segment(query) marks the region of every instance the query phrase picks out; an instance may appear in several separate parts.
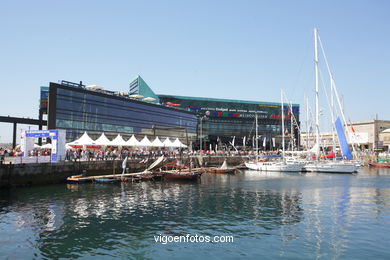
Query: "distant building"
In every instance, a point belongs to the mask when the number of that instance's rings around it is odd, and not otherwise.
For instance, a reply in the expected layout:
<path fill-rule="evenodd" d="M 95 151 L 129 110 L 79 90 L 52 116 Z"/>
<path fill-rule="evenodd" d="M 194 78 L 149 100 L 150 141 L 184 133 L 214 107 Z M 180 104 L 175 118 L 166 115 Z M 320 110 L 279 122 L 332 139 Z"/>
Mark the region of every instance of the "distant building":
<path fill-rule="evenodd" d="M 353 122 L 350 124 L 348 124 L 348 128 L 349 134 L 348 138 L 349 143 L 353 143 L 358 146 L 363 150 L 367 149 L 372 150 L 388 150 L 390 146 L 390 120 L 371 120 L 367 121 Z M 329 147 L 333 146 L 333 136 L 331 131 L 326 133 L 321 133 L 320 137 L 322 144 L 322 146 Z M 306 134 L 308 133 L 301 133 L 301 144 L 305 145 L 308 138 L 309 147 L 313 146 L 316 138 L 314 133 Z M 336 132 L 334 135 L 338 138 Z M 338 142 L 336 138 L 336 143 L 338 146 Z"/>

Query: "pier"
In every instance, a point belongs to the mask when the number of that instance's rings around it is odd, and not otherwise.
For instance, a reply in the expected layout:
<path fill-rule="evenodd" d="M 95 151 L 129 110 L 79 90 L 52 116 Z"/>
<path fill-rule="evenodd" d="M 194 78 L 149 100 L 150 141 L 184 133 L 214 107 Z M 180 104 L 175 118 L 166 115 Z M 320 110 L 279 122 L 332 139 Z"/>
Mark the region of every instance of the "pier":
<path fill-rule="evenodd" d="M 0 187 L 12 187 L 36 185 L 54 184 L 65 182 L 67 177 L 84 173 L 87 176 L 99 176 L 111 174 L 122 174 L 122 160 L 99 160 L 97 161 L 68 161 L 57 163 L 43 163 L 9 164 L 4 164 L 0 165 Z M 232 166 L 238 165 L 244 161 L 246 157 L 236 156 L 229 157 L 217 156 L 203 156 L 204 166 L 220 166 L 226 158 L 228 164 Z M 141 159 L 132 159 L 127 162 L 128 173 L 137 173 L 144 171 L 153 160 L 149 160 L 146 164 L 141 162 Z M 187 158 L 182 160 L 184 164 L 189 159 Z"/>

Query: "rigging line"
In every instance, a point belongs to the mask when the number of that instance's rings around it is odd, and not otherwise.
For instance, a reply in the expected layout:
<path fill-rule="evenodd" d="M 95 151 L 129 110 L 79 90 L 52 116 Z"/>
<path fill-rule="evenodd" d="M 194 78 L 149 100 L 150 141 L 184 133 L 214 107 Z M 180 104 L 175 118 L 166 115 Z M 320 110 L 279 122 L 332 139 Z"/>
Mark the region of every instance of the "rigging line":
<path fill-rule="evenodd" d="M 298 71 L 297 77 L 293 83 L 292 85 L 293 89 L 292 88 L 293 98 L 294 96 L 296 87 L 298 86 L 298 82 L 304 66 L 307 61 L 308 57 L 310 53 L 311 52 L 307 51 L 309 49 L 310 41 L 308 40 L 309 41 L 304 41 L 306 42 L 306 46 L 304 50 L 304 53 L 303 58 L 301 62 L 301 64 Z"/>
<path fill-rule="evenodd" d="M 318 37 L 322 53 L 328 70 L 328 72 L 333 83 L 332 88 L 333 86 L 332 90 L 334 91 L 339 108 L 340 114 L 341 114 L 344 125 L 348 125 L 346 120 L 344 111 L 343 111 L 342 107 L 338 93 L 335 81 L 334 80 L 333 75 L 330 69 L 325 52 L 323 46 L 322 42 L 319 35 L 318 36 Z M 354 142 L 353 144 L 352 142 L 352 146 L 353 152 L 356 156 L 357 154 L 357 153 Z M 347 126 L 346 128 L 346 132 L 348 136 L 351 134 Z M 348 137 L 347 141 L 349 139 Z"/>
<path fill-rule="evenodd" d="M 292 106 L 291 103 L 292 103 L 287 97 L 287 96 L 283 90 L 283 96 L 286 100 L 288 103 L 287 102 L 289 109 L 290 107 L 290 111 L 293 121 L 293 123 L 296 125 L 299 132 L 300 134 L 301 132 L 301 131 L 300 127 L 297 122 L 296 118 L 292 110 Z"/>

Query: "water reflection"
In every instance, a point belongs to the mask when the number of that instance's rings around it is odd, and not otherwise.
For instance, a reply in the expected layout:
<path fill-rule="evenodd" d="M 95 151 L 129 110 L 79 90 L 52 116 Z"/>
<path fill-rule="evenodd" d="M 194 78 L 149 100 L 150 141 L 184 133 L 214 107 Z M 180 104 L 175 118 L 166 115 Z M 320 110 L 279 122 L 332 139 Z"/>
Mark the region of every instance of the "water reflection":
<path fill-rule="evenodd" d="M 386 174 L 375 175 L 370 171 L 353 176 L 348 175 L 261 173 L 249 171 L 234 175 L 203 175 L 201 183 L 149 182 L 112 185 L 108 184 L 65 185 L 37 187 L 0 193 L 0 232 L 11 235 L 11 229 L 15 228 L 20 235 L 13 241 L 2 240 L 7 246 L 3 248 L 9 250 L 11 242 L 25 245 L 27 257 L 70 258 L 91 256 L 133 258 L 145 258 L 157 256 L 163 252 L 167 258 L 171 254 L 190 250 L 197 246 L 171 245 L 162 250 L 152 237 L 159 234 L 172 235 L 194 234 L 211 235 L 234 235 L 236 241 L 233 252 L 248 256 L 255 256 L 252 251 L 271 257 L 288 257 L 311 258 L 324 256 L 337 258 L 346 255 L 351 248 L 356 248 L 352 243 L 366 232 L 374 234 L 384 231 L 390 231 L 390 196 L 389 179 Z M 378 244 L 359 239 L 361 247 L 369 246 L 379 251 L 383 250 L 389 243 Z M 213 248 L 223 255 L 233 247 Z M 271 243 L 274 247 L 271 253 L 269 249 Z"/>

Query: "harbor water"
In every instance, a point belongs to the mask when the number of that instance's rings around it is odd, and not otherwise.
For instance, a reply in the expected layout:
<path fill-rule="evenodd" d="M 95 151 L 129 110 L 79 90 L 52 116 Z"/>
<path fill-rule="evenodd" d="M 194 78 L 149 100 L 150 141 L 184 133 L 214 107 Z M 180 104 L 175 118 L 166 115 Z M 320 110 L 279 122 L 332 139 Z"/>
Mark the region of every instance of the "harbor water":
<path fill-rule="evenodd" d="M 204 174 L 199 182 L 149 182 L 118 184 L 51 185 L 0 191 L 0 259 L 76 259 L 185 259 L 327 259 L 390 259 L 390 169 L 363 169 L 355 175 L 335 174 L 263 173 L 252 171 L 243 171 L 234 175 L 222 175 Z M 234 239 L 225 243 L 198 241 L 164 242 L 160 239 L 167 236 L 188 236 L 201 237 L 230 236 Z"/>

